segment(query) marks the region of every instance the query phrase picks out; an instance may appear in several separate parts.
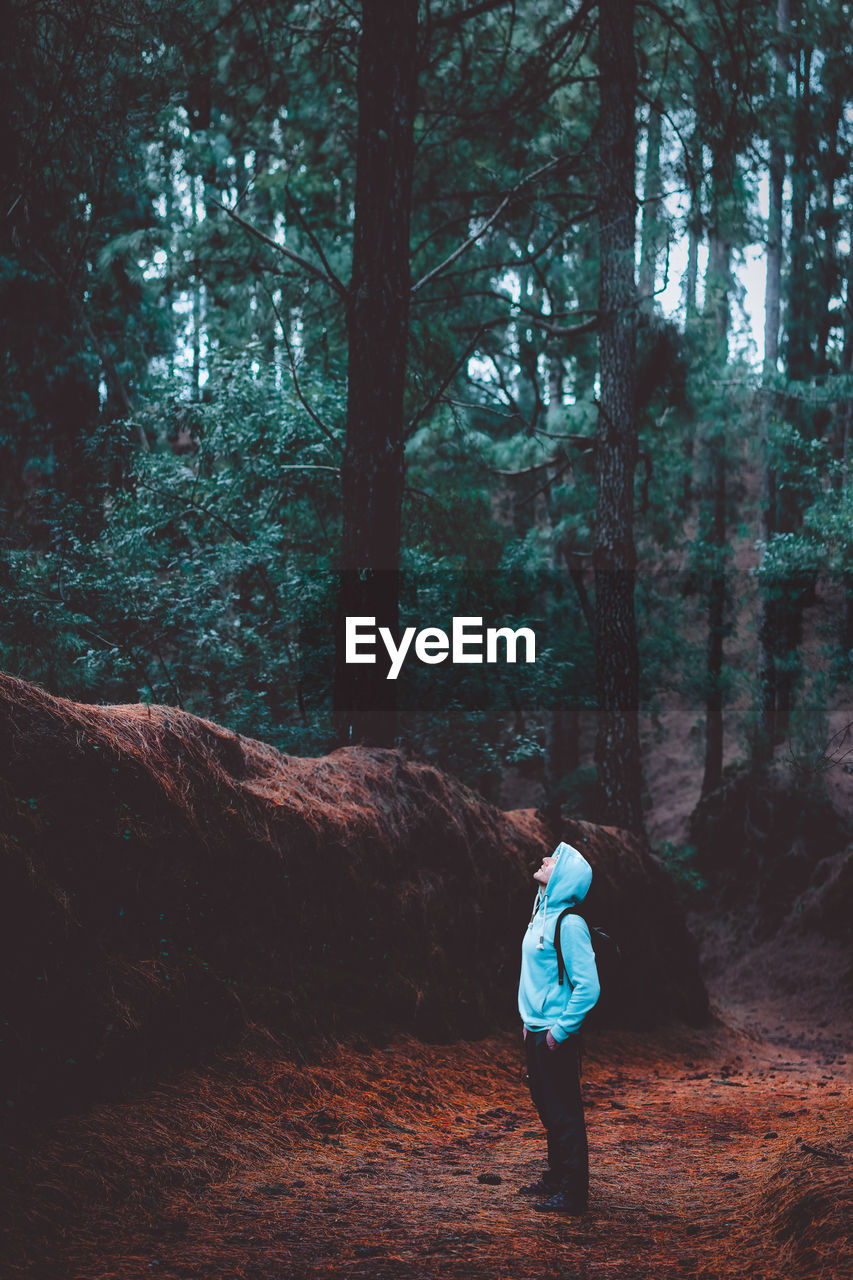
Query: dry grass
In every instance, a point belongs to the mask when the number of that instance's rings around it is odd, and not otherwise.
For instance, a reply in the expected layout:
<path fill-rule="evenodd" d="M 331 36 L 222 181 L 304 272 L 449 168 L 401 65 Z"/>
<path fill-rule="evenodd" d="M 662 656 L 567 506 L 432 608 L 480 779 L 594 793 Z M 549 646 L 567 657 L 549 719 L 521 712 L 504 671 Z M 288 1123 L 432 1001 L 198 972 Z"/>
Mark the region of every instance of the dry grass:
<path fill-rule="evenodd" d="M 775 1252 L 778 1257 L 777 1269 L 780 1275 L 808 1277 L 812 1280 L 833 1280 L 853 1274 L 853 1132 L 848 1095 L 846 1116 L 843 1107 L 832 1108 L 832 1114 L 805 1126 L 807 1137 L 796 1136 L 794 1149 L 771 1161 L 770 1171 L 757 1185 L 736 1235 L 746 1245 L 749 1240 L 763 1237 L 765 1258 L 771 1263 Z M 743 1268 L 738 1274 L 745 1277 L 756 1272 Z"/>

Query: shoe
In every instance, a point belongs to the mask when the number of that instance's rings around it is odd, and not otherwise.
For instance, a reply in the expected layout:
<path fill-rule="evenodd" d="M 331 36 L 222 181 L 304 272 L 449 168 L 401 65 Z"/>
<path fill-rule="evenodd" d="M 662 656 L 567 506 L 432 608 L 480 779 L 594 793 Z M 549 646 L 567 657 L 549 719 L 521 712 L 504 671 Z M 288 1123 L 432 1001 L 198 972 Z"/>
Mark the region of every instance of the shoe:
<path fill-rule="evenodd" d="M 569 1196 L 563 1192 L 557 1192 L 546 1199 L 533 1205 L 535 1210 L 545 1213 L 554 1213 L 575 1216 L 581 1216 L 587 1212 L 587 1205 Z"/>
<path fill-rule="evenodd" d="M 554 1195 L 557 1187 L 541 1178 L 534 1183 L 521 1186 L 517 1194 L 529 1196 L 550 1196 Z"/>

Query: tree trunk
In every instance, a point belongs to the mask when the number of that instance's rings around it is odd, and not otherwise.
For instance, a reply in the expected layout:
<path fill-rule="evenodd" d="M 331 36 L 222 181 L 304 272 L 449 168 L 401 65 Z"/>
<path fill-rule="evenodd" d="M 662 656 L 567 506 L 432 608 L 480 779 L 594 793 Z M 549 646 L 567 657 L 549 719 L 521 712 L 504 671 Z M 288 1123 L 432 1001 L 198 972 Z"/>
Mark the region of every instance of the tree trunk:
<path fill-rule="evenodd" d="M 726 462 L 724 436 L 716 429 L 709 445 L 711 504 L 711 527 L 709 531 L 713 561 L 708 590 L 708 622 L 706 668 L 706 739 L 702 796 L 720 786 L 722 779 L 724 738 L 723 693 L 724 646 L 727 591 L 723 559 L 726 545 Z"/>
<path fill-rule="evenodd" d="M 787 314 L 787 374 L 790 381 L 806 381 L 814 375 L 816 326 L 815 294 L 809 242 L 809 211 L 813 189 L 814 145 L 814 123 L 811 98 L 812 48 L 806 47 L 801 52 L 797 67 L 797 97 L 795 107 L 791 171 L 791 202 L 790 265 Z M 784 593 L 778 593 L 774 603 L 775 677 L 775 711 L 774 738 L 777 743 L 787 735 L 799 675 L 803 609 L 808 584 L 800 574 L 786 580 Z M 776 494 L 776 528 L 781 533 L 795 533 L 801 525 L 802 515 L 795 487 L 787 486 Z M 802 420 L 802 407 L 794 401 L 789 404 L 789 417 L 795 424 Z"/>
<path fill-rule="evenodd" d="M 203 286 L 201 270 L 197 253 L 194 262 L 192 281 L 192 398 L 197 401 L 202 400 L 201 373 L 201 354 L 203 330 L 203 301 L 202 296 Z M 196 233 L 198 222 L 198 205 L 204 201 L 204 178 L 200 175 L 191 177 L 192 212 L 191 216 L 193 229 Z"/>
<path fill-rule="evenodd" d="M 684 281 L 685 321 L 688 326 L 697 316 L 698 257 L 703 228 L 700 173 L 701 169 L 701 145 L 695 132 L 685 150 L 685 167 L 687 179 L 691 190 L 688 223 L 688 253 L 687 266 Z"/>
<path fill-rule="evenodd" d="M 336 634 L 335 716 L 338 735 L 343 741 L 390 745 L 396 736 L 396 684 L 386 678 L 388 663 L 379 644 L 374 665 L 345 663 L 344 620 L 347 616 L 372 617 L 397 637 L 399 618 L 399 565 L 404 467 L 403 400 L 407 350 L 410 283 L 409 236 L 414 151 L 413 124 L 416 83 L 417 0 L 364 0 L 357 83 L 358 125 L 353 264 L 347 311 L 348 353 L 348 390 L 345 451 L 342 463 L 342 532 L 341 573 Z"/>
<path fill-rule="evenodd" d="M 685 149 L 684 159 L 686 178 L 691 190 L 688 223 L 688 255 L 684 283 L 685 329 L 688 334 L 692 332 L 697 315 L 697 295 L 699 260 L 699 250 L 703 226 L 700 173 L 701 165 L 701 146 L 695 131 Z M 694 459 L 695 451 L 694 425 L 692 418 L 686 422 L 682 442 L 684 465 L 682 487 L 682 507 L 685 518 L 690 515 L 694 497 L 693 484 Z"/>
<path fill-rule="evenodd" d="M 829 342 L 832 323 L 832 303 L 837 287 L 838 265 L 836 238 L 839 220 L 835 205 L 835 194 L 838 174 L 845 169 L 839 154 L 839 134 L 844 106 L 840 92 L 835 92 L 829 111 L 829 133 L 823 164 L 825 180 L 825 207 L 822 219 L 824 239 L 818 272 L 818 286 L 815 361 L 815 371 L 820 374 L 828 372 L 832 364 Z"/>
<path fill-rule="evenodd" d="M 811 375 L 813 368 L 813 353 L 814 321 L 807 230 L 809 198 L 812 182 L 813 144 L 811 110 L 811 74 L 812 50 L 806 47 L 797 70 L 797 98 L 794 117 L 794 134 L 791 182 L 790 272 L 788 294 L 787 345 L 787 369 L 790 380 L 803 380 Z"/>
<path fill-rule="evenodd" d="M 789 0 L 777 0 L 777 44 L 775 53 L 773 126 L 770 146 L 769 191 L 763 373 L 765 385 L 762 398 L 760 426 L 759 540 L 766 545 L 776 528 L 776 480 L 770 457 L 769 430 L 774 400 L 773 382 L 778 370 L 781 299 L 784 182 L 786 165 L 784 141 L 777 124 L 786 95 L 786 77 L 787 61 L 783 42 L 789 27 Z M 753 758 L 756 764 L 764 763 L 772 757 L 775 734 L 776 704 L 776 667 L 775 658 L 777 621 L 775 603 L 768 588 L 760 591 L 758 632 L 759 642 L 758 699 Z"/>
<path fill-rule="evenodd" d="M 771 129 L 769 175 L 769 211 L 766 248 L 767 268 L 765 299 L 764 354 L 764 376 L 766 380 L 776 374 L 778 365 L 781 298 L 783 223 L 783 194 L 786 164 L 784 139 L 778 125 L 787 93 L 786 86 L 787 59 L 783 42 L 787 35 L 789 24 L 789 0 L 777 0 L 777 42 L 774 59 L 774 108 Z"/>
<path fill-rule="evenodd" d="M 634 604 L 636 557 L 633 534 L 633 489 L 637 452 L 635 392 L 636 298 L 634 276 L 635 176 L 634 172 L 636 68 L 634 46 L 634 0 L 601 0 L 599 43 L 600 108 L 599 232 L 600 236 L 600 406 L 596 455 L 597 499 L 594 563 L 596 600 L 596 675 L 598 710 L 596 765 L 607 821 L 641 832 L 643 828 L 639 734 L 639 669 Z"/>
<path fill-rule="evenodd" d="M 719 786 L 722 778 L 724 738 L 723 694 L 725 619 L 727 599 L 726 564 L 726 441 L 725 422 L 716 416 L 705 425 L 705 461 L 707 476 L 700 532 L 706 543 L 709 570 L 707 591 L 708 621 L 706 660 L 706 723 L 705 756 L 702 790 L 703 795 Z M 724 219 L 720 209 L 730 188 L 731 172 L 725 159 L 715 167 L 713 205 L 706 278 L 704 314 L 708 323 L 708 356 L 715 367 L 721 371 L 727 362 L 731 283 L 731 247 L 723 226 Z"/>
<path fill-rule="evenodd" d="M 662 143 L 662 120 L 660 111 L 653 104 L 650 108 L 646 137 L 647 146 L 645 163 L 641 228 L 641 245 L 638 288 L 640 307 L 649 314 L 653 313 L 657 263 L 662 245 L 663 220 L 661 214 L 662 189 L 660 156 Z"/>
<path fill-rule="evenodd" d="M 843 344 L 840 363 L 840 373 L 849 376 L 853 370 L 853 248 L 848 252 L 845 303 L 845 318 L 843 336 Z M 839 453 L 841 466 L 840 485 L 842 489 L 846 489 L 850 479 L 850 449 L 851 427 L 853 423 L 853 398 L 848 397 L 844 405 Z M 853 222 L 851 222 L 850 237 L 853 242 Z"/>

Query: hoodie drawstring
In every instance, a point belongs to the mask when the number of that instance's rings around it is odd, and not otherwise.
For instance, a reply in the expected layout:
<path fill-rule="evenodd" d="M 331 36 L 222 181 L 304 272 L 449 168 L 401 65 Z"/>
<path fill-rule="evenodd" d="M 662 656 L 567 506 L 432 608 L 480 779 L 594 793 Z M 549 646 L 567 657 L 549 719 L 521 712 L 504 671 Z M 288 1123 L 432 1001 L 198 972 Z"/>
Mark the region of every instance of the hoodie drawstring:
<path fill-rule="evenodd" d="M 547 896 L 539 892 L 537 892 L 531 917 L 528 926 L 528 931 L 533 929 L 536 917 L 541 907 L 543 907 L 543 914 L 540 925 L 540 934 L 536 949 L 540 950 L 544 949 L 545 914 L 547 910 Z"/>
<path fill-rule="evenodd" d="M 537 950 L 544 950 L 544 944 L 545 928 L 547 912 L 547 895 L 543 895 L 542 900 L 543 910 L 540 925 L 540 934 L 537 946 Z"/>

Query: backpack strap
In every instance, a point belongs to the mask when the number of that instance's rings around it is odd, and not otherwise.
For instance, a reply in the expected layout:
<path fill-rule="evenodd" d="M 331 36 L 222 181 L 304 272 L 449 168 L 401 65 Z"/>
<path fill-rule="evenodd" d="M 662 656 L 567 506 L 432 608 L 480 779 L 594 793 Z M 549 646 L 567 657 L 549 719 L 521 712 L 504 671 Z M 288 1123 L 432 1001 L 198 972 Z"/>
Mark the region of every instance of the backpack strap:
<path fill-rule="evenodd" d="M 581 914 L 577 907 L 568 907 L 561 911 L 556 923 L 554 939 L 554 944 L 557 956 L 558 966 L 558 984 L 562 986 L 564 976 L 567 976 L 562 952 L 561 941 L 561 925 L 565 916 L 570 914 L 579 915 Z"/>

